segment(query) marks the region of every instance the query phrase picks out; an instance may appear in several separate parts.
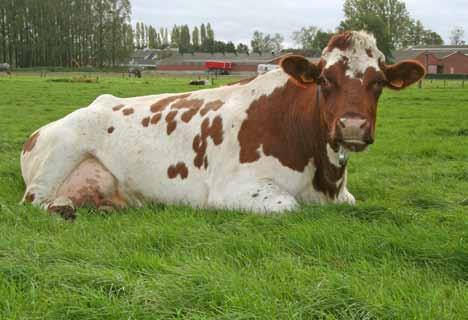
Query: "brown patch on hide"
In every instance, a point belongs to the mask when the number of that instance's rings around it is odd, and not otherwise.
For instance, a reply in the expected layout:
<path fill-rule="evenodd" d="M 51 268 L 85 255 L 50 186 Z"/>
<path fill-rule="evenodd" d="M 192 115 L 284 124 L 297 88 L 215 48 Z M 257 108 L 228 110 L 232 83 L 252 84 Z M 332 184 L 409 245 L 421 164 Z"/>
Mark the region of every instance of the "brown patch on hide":
<path fill-rule="evenodd" d="M 210 125 L 210 118 L 205 118 L 201 125 L 201 133 L 196 135 L 193 140 L 192 147 L 195 153 L 194 164 L 198 169 L 205 165 L 207 168 L 208 162 L 207 157 L 205 161 L 207 145 L 208 145 L 207 139 L 210 137 L 215 145 L 220 145 L 223 141 L 223 134 L 222 119 L 220 116 L 216 116 Z"/>
<path fill-rule="evenodd" d="M 124 116 L 126 116 L 130 115 L 134 113 L 134 109 L 132 108 L 125 108 L 127 109 L 123 109 L 122 112 Z"/>
<path fill-rule="evenodd" d="M 111 127 L 108 128 L 107 131 L 109 134 L 112 134 L 115 129 L 112 125 Z"/>
<path fill-rule="evenodd" d="M 372 50 L 369 48 L 368 48 L 365 50 L 368 57 L 372 58 L 373 56 Z"/>
<path fill-rule="evenodd" d="M 200 111 L 200 115 L 202 116 L 206 115 L 209 111 L 216 111 L 221 108 L 224 104 L 224 102 L 220 100 L 216 100 L 205 104 L 205 105 Z"/>
<path fill-rule="evenodd" d="M 141 123 L 143 127 L 148 127 L 150 121 L 150 117 L 146 117 L 142 119 Z"/>
<path fill-rule="evenodd" d="M 177 121 L 176 123 L 175 118 L 178 112 L 179 111 L 176 110 L 169 112 L 166 117 L 165 120 L 167 124 L 167 134 L 169 135 L 175 130 L 177 126 Z"/>
<path fill-rule="evenodd" d="M 344 51 L 350 48 L 351 44 L 352 33 L 350 32 L 344 32 L 344 33 L 337 35 L 333 36 L 329 41 L 327 47 L 327 51 L 330 52 L 334 50 L 336 48 L 340 50 Z"/>
<path fill-rule="evenodd" d="M 38 131 L 35 133 L 27 139 L 23 146 L 23 154 L 25 154 L 27 152 L 31 152 L 35 146 L 38 138 L 39 136 L 39 131 Z"/>
<path fill-rule="evenodd" d="M 259 148 L 263 147 L 263 153 L 267 156 L 272 156 L 278 159 L 283 165 L 296 171 L 303 172 L 313 154 L 306 153 L 300 142 L 301 137 L 296 135 L 294 130 L 295 124 L 290 127 L 286 121 L 290 116 L 302 117 L 301 114 L 307 115 L 307 105 L 314 101 L 313 97 L 315 94 L 311 92 L 308 101 L 300 97 L 304 96 L 302 92 L 310 91 L 296 86 L 289 80 L 285 86 L 277 88 L 268 96 L 264 95 L 252 102 L 247 111 L 247 117 L 242 124 L 238 134 L 238 140 L 240 144 L 240 163 L 248 163 L 257 161 L 260 157 Z M 294 110 L 299 114 L 294 115 L 292 108 L 294 104 L 298 110 Z"/>
<path fill-rule="evenodd" d="M 204 101 L 205 100 L 199 99 L 183 99 L 174 103 L 171 107 L 171 109 L 195 109 L 197 110 L 203 105 Z"/>
<path fill-rule="evenodd" d="M 188 123 L 202 106 L 204 102 L 204 100 L 200 99 L 183 99 L 174 103 L 171 107 L 172 110 L 177 109 L 175 110 L 184 109 L 189 109 L 183 113 L 180 119 L 186 123 Z"/>
<path fill-rule="evenodd" d="M 111 109 L 114 111 L 118 111 L 121 110 L 124 106 L 123 104 L 120 104 L 115 106 Z"/>
<path fill-rule="evenodd" d="M 188 176 L 188 169 L 184 162 L 179 162 L 175 165 L 172 165 L 168 168 L 167 173 L 169 178 L 172 179 L 176 178 L 178 176 L 182 177 L 180 178 L 182 179 L 186 179 Z"/>
<path fill-rule="evenodd" d="M 321 118 L 320 111 L 316 106 L 316 85 L 304 89 L 295 85 L 289 80 L 283 87 L 276 88 L 270 95 L 264 95 L 252 102 L 247 111 L 247 117 L 242 124 L 238 134 L 240 149 L 239 159 L 240 163 L 251 163 L 260 160 L 260 150 L 262 150 L 265 156 L 275 157 L 283 166 L 302 173 L 313 158 L 316 170 L 313 180 L 314 187 L 334 199 L 342 186 L 335 183 L 342 178 L 345 171 L 345 167 L 336 168 L 329 162 L 326 149 L 328 131 Z"/>
<path fill-rule="evenodd" d="M 164 98 L 158 101 L 151 105 L 150 110 L 154 113 L 163 111 L 165 108 L 173 102 L 179 99 L 184 99 L 190 96 L 192 94 L 180 94 L 182 95 L 177 95 Z"/>
<path fill-rule="evenodd" d="M 151 121 L 150 121 L 152 125 L 156 125 L 160 120 L 162 116 L 162 114 L 160 113 L 156 113 L 156 114 L 152 116 Z"/>
<path fill-rule="evenodd" d="M 182 114 L 181 119 L 183 121 L 186 123 L 190 122 L 190 121 L 193 117 L 198 111 L 197 109 L 189 109 Z"/>

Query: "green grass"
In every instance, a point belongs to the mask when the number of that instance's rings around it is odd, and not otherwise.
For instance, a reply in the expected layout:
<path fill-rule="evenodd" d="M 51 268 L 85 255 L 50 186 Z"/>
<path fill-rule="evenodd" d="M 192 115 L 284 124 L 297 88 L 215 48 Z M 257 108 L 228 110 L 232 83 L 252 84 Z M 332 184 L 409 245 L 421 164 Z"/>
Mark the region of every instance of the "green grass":
<path fill-rule="evenodd" d="M 136 79 L 100 78 L 98 83 L 53 82 L 37 77 L 0 78 L 0 319 L 468 319 L 468 89 L 410 89 L 401 93 L 384 92 L 379 108 L 376 143 L 371 151 L 352 156 L 350 161 L 349 188 L 359 201 L 356 206 L 306 206 L 291 215 L 266 217 L 223 211 L 210 211 L 159 205 L 104 215 L 82 209 L 73 224 L 29 206 L 17 205 L 24 189 L 19 166 L 19 156 L 22 144 L 33 130 L 89 103 L 100 93 L 129 96 L 190 90 L 187 79 L 162 78 Z"/>

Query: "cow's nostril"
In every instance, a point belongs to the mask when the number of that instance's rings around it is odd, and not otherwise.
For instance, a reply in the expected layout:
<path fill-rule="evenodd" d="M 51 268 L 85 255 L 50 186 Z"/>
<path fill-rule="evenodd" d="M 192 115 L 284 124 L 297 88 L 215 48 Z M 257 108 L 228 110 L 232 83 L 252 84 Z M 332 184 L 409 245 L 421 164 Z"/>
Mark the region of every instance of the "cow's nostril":
<path fill-rule="evenodd" d="M 363 120 L 363 122 L 360 126 L 360 128 L 363 128 L 367 126 L 369 122 L 367 121 L 369 120 Z"/>
<path fill-rule="evenodd" d="M 374 139 L 371 137 L 367 137 L 369 138 L 366 138 L 364 142 L 367 144 L 369 144 L 369 145 L 374 143 Z"/>

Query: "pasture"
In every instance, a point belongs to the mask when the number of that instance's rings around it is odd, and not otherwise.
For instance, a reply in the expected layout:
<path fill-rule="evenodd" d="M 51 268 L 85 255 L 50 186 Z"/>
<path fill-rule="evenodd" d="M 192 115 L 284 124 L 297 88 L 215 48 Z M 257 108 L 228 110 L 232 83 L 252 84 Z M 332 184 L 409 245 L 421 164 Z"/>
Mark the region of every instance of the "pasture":
<path fill-rule="evenodd" d="M 297 212 L 282 216 L 258 216 L 218 210 L 201 210 L 156 204 L 141 208 L 106 214 L 80 208 L 76 222 L 71 223 L 29 206 L 17 205 L 24 190 L 19 163 L 19 156 L 23 143 L 33 130 L 88 104 L 101 93 L 128 96 L 193 90 L 186 78 L 159 77 L 138 79 L 102 78 L 96 83 L 71 82 L 66 79 L 20 76 L 0 79 L 0 319 L 467 319 L 468 310 L 468 88 L 431 86 L 421 89 L 414 87 L 400 93 L 385 91 L 380 101 L 375 145 L 369 151 L 351 156 L 349 168 L 349 188 L 358 201 L 356 207 L 305 205 Z M 215 85 L 235 81 L 229 78 L 218 80 Z"/>

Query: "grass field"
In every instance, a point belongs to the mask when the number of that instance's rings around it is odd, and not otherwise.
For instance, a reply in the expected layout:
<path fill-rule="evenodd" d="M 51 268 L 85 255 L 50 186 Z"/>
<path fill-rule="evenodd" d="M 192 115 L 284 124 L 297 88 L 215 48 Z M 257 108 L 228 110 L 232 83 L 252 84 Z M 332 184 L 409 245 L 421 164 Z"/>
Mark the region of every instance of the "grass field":
<path fill-rule="evenodd" d="M 426 89 L 413 88 L 400 93 L 384 92 L 379 108 L 376 143 L 369 152 L 353 155 L 350 160 L 349 190 L 357 197 L 357 206 L 305 206 L 291 215 L 266 217 L 231 212 L 195 210 L 189 208 L 157 205 L 105 215 L 81 209 L 74 224 L 31 207 L 17 204 L 24 190 L 19 164 L 19 155 L 23 142 L 33 130 L 78 108 L 85 106 L 101 93 L 130 96 L 191 90 L 186 79 L 163 78 L 137 79 L 101 78 L 98 83 L 72 83 L 24 76 L 0 79 L 0 319 L 468 319 L 468 88 Z"/>

